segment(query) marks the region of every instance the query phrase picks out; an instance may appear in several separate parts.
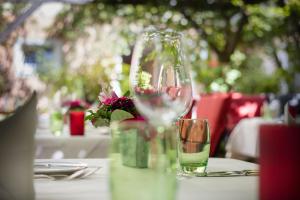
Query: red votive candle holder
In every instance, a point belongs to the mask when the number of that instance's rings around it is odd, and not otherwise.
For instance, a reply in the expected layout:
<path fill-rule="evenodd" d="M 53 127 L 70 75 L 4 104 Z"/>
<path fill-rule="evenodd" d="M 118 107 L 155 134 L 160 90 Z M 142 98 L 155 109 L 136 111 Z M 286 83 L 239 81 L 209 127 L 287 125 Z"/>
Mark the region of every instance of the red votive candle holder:
<path fill-rule="evenodd" d="M 70 111 L 69 116 L 70 116 L 69 120 L 70 130 L 70 134 L 74 136 L 80 135 L 84 135 L 84 118 L 85 114 L 84 111 Z"/>
<path fill-rule="evenodd" d="M 300 138 L 300 126 L 295 125 L 291 126 L 280 124 L 276 125 L 266 124 L 260 126 L 260 178 L 260 200 L 300 200 L 300 175 L 299 171 L 300 167 L 300 159 L 299 152 L 300 148 L 299 144 Z"/>

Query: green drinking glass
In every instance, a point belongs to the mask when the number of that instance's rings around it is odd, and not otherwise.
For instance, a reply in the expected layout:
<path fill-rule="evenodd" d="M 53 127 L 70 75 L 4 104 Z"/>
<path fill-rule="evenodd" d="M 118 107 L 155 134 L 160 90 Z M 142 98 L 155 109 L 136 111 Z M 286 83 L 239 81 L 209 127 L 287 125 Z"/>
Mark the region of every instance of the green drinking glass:
<path fill-rule="evenodd" d="M 204 175 L 207 166 L 210 150 L 210 132 L 209 128 L 208 121 L 204 119 L 179 119 L 179 123 L 178 152 L 178 157 L 180 168 L 180 172 L 186 175 L 195 175 L 199 176 Z"/>
<path fill-rule="evenodd" d="M 111 132 L 112 138 L 110 150 L 110 188 L 112 200 L 122 200 L 126 199 L 135 200 L 174 200 L 177 185 L 176 180 L 176 144 L 176 134 L 171 134 L 172 130 L 159 130 L 144 121 L 125 121 L 118 123 L 112 123 L 111 128 Z"/>
<path fill-rule="evenodd" d="M 50 128 L 52 133 L 56 136 L 60 136 L 62 134 L 63 128 L 63 114 L 59 111 L 55 111 L 51 113 L 50 118 Z"/>

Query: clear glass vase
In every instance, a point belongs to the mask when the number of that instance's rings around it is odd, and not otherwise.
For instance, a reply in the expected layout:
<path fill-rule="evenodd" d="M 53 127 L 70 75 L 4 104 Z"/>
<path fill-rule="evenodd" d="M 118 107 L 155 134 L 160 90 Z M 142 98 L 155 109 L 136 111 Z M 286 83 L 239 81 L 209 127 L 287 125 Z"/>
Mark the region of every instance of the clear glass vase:
<path fill-rule="evenodd" d="M 158 130 L 145 122 L 137 121 L 125 121 L 120 123 L 115 123 L 111 125 L 111 129 L 112 139 L 110 151 L 110 186 L 112 198 L 114 200 L 128 199 L 133 200 L 171 200 L 175 199 L 176 185 L 176 134 L 171 134 L 170 129 L 166 130 Z"/>

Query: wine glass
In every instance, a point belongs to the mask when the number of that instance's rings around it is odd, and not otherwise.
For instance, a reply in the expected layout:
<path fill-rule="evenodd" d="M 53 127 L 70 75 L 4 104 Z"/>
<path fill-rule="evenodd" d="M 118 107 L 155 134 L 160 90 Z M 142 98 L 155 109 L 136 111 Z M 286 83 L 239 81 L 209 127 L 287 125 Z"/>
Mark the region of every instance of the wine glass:
<path fill-rule="evenodd" d="M 138 39 L 134 49 L 130 72 L 130 82 L 135 104 L 140 113 L 148 119 L 151 124 L 158 126 L 167 127 L 171 126 L 172 122 L 189 111 L 192 101 L 192 92 L 191 81 L 188 68 L 185 62 L 182 47 L 181 34 L 172 30 L 158 30 L 152 29 L 143 32 Z"/>

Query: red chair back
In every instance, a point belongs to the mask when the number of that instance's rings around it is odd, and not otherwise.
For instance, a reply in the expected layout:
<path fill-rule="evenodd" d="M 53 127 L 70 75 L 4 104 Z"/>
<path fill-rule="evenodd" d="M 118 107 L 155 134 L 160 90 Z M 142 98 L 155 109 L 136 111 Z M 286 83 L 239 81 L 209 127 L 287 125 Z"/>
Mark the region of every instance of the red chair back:
<path fill-rule="evenodd" d="M 197 103 L 197 118 L 202 118 L 207 119 L 209 124 L 211 136 L 211 141 L 210 156 L 214 156 L 216 152 L 217 146 L 221 138 L 222 134 L 225 130 L 226 123 L 226 119 L 225 114 L 227 110 L 230 95 L 229 94 L 221 93 L 214 93 L 216 94 L 212 94 L 202 95 L 200 100 Z"/>
<path fill-rule="evenodd" d="M 261 116 L 261 108 L 265 99 L 265 96 L 259 95 L 245 95 L 238 93 L 231 93 L 230 103 L 227 115 L 227 123 L 226 127 L 228 130 L 232 130 L 239 121 L 244 118 L 249 118 L 254 117 Z"/>
<path fill-rule="evenodd" d="M 260 200 L 280 200 L 287 199 L 291 200 L 300 199 L 300 154 L 300 126 L 274 125 L 261 125 L 260 130 Z"/>
<path fill-rule="evenodd" d="M 182 117 L 185 119 L 191 119 L 193 114 L 194 109 L 197 101 L 194 99 L 192 102 L 190 109 L 186 115 Z"/>

